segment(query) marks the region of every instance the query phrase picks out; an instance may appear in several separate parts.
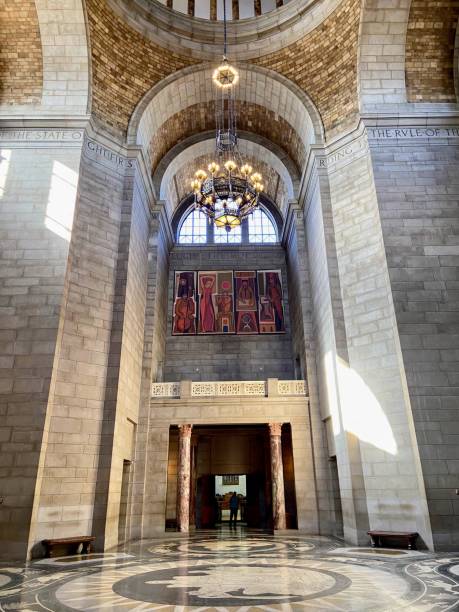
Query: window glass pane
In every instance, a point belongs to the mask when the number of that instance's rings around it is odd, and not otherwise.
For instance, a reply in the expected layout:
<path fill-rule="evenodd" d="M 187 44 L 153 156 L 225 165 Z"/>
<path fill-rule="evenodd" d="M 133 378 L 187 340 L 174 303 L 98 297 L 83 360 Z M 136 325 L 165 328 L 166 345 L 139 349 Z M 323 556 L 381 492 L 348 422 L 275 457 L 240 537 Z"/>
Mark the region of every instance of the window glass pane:
<path fill-rule="evenodd" d="M 197 210 L 193 210 L 188 215 L 183 222 L 180 228 L 178 243 L 182 244 L 205 244 L 207 241 L 207 220 L 204 214 Z"/>
<path fill-rule="evenodd" d="M 277 242 L 277 235 L 276 230 L 271 220 L 265 212 L 261 209 L 257 209 L 248 217 L 249 223 L 249 243 L 273 243 Z"/>
<path fill-rule="evenodd" d="M 234 244 L 241 243 L 241 225 L 234 228 L 228 233 L 225 228 L 220 228 L 214 225 L 214 242 L 221 244 L 223 243 L 228 244 Z"/>

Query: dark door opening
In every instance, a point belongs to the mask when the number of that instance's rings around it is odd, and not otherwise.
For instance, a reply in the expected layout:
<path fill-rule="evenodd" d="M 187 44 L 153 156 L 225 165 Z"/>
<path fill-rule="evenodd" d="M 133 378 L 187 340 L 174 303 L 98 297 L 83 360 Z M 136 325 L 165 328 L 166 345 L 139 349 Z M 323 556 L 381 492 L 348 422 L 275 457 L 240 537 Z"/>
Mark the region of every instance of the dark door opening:
<path fill-rule="evenodd" d="M 194 425 L 191 441 L 190 466 L 190 528 L 203 529 L 210 529 L 229 526 L 230 510 L 229 503 L 230 493 L 236 492 L 239 501 L 238 506 L 237 524 L 252 529 L 273 529 L 271 461 L 271 451 L 268 425 L 263 424 L 255 425 Z M 282 428 L 282 454 L 284 473 L 284 486 L 287 528 L 297 528 L 296 501 L 291 427 L 286 423 Z M 168 470 L 168 484 L 166 506 L 166 528 L 176 529 L 177 476 L 178 472 L 178 431 L 171 427 L 170 436 Z"/>

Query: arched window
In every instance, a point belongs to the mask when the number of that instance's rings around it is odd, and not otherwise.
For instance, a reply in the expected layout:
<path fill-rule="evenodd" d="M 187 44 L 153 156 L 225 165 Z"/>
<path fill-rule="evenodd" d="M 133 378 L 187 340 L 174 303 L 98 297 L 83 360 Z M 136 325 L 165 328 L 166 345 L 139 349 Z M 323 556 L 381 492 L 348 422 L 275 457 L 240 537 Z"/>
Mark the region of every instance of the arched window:
<path fill-rule="evenodd" d="M 259 206 L 248 218 L 244 219 L 241 225 L 234 228 L 229 232 L 210 223 L 205 215 L 195 208 L 188 208 L 183 214 L 178 224 L 177 240 L 178 244 L 187 245 L 222 244 L 272 244 L 278 242 L 278 232 L 277 227 L 271 215 L 263 206 Z"/>
<path fill-rule="evenodd" d="M 207 241 L 207 221 L 204 215 L 195 209 L 190 212 L 185 217 L 180 226 L 178 236 L 178 240 L 179 244 L 205 244 Z"/>
<path fill-rule="evenodd" d="M 275 243 L 278 239 L 275 227 L 272 221 L 266 212 L 258 207 L 248 218 L 248 225 L 249 243 Z"/>
<path fill-rule="evenodd" d="M 241 225 L 234 228 L 228 233 L 225 228 L 214 226 L 214 243 L 221 244 L 237 244 L 242 242 L 242 238 Z"/>

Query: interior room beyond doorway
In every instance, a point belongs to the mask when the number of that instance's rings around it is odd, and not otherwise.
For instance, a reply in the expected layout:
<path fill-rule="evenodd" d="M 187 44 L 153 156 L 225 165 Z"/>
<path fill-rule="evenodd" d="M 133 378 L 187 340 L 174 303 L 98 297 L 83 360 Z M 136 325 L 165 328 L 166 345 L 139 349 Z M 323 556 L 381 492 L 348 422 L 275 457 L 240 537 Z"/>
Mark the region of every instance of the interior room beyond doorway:
<path fill-rule="evenodd" d="M 270 430 L 268 424 L 229 425 L 199 425 L 193 427 L 190 448 L 190 473 L 189 524 L 191 529 L 211 529 L 229 524 L 231 494 L 235 492 L 238 498 L 237 523 L 251 529 L 273 530 L 273 486 L 271 468 Z M 282 426 L 282 456 L 286 520 L 288 528 L 297 528 L 296 499 L 292 450 L 291 429 L 289 424 Z M 166 521 L 166 527 L 173 530 L 176 526 L 178 456 L 178 430 L 173 425 L 170 429 Z"/>
<path fill-rule="evenodd" d="M 247 489 L 247 475 L 238 475 L 230 474 L 228 475 L 215 475 L 215 497 L 218 510 L 217 523 L 221 524 L 230 522 L 231 513 L 231 500 L 234 494 L 237 499 L 236 522 L 245 524 L 246 517 Z"/>

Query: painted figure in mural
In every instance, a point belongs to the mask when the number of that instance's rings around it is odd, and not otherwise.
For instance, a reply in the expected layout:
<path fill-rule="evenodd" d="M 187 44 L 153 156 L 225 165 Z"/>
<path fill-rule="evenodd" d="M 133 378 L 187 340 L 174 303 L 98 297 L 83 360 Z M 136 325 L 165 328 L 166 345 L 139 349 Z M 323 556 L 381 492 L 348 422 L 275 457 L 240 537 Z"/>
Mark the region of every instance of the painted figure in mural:
<path fill-rule="evenodd" d="M 215 276 L 204 276 L 200 278 L 201 288 L 201 292 L 199 309 L 200 311 L 200 331 L 203 333 L 210 333 L 215 332 L 215 314 L 213 301 L 213 297 L 215 281 Z"/>
<path fill-rule="evenodd" d="M 216 300 L 217 304 L 217 308 L 218 330 L 225 333 L 232 332 L 234 331 L 233 302 L 233 298 L 228 291 L 230 284 L 224 281 L 222 284 L 223 292 L 222 294 L 218 294 Z"/>
<path fill-rule="evenodd" d="M 247 312 L 245 313 L 239 313 L 238 322 L 238 333 L 243 334 L 250 334 L 257 333 L 258 331 L 256 319 L 256 316 L 254 312 Z"/>
<path fill-rule="evenodd" d="M 177 291 L 177 298 L 190 297 L 192 294 L 192 289 L 190 286 L 189 279 L 187 274 L 180 274 L 179 279 Z"/>
<path fill-rule="evenodd" d="M 239 289 L 238 294 L 238 308 L 241 310 L 250 308 L 254 307 L 255 303 L 255 297 L 254 292 L 247 279 L 242 279 Z"/>
<path fill-rule="evenodd" d="M 176 299 L 174 305 L 174 325 L 173 334 L 196 334 L 196 306 L 194 298 L 194 273 L 190 272 L 183 272 L 177 275 L 176 284 L 177 282 Z"/>
<path fill-rule="evenodd" d="M 277 273 L 267 273 L 267 285 L 266 294 L 272 307 L 274 315 L 276 331 L 283 331 L 284 327 L 284 320 L 282 302 L 282 291 L 279 279 Z"/>
<path fill-rule="evenodd" d="M 260 300 L 261 306 L 260 319 L 265 322 L 274 321 L 274 317 L 273 308 L 271 303 L 269 299 L 265 297 L 261 297 Z"/>
<path fill-rule="evenodd" d="M 192 297 L 179 297 L 176 301 L 174 310 L 175 316 L 175 322 L 174 333 L 185 334 L 195 334 L 195 304 Z"/>

